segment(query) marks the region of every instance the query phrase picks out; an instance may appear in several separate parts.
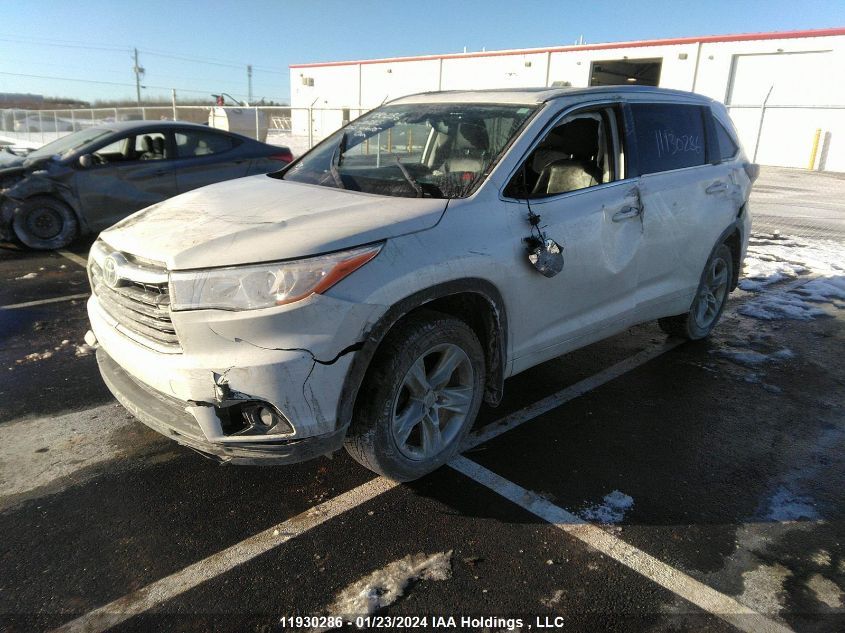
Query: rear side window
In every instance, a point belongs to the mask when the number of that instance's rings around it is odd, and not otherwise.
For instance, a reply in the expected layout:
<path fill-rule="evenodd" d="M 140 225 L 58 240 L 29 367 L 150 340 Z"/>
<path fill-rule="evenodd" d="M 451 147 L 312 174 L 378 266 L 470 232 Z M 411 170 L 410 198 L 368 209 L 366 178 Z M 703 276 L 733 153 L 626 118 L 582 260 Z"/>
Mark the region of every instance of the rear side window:
<path fill-rule="evenodd" d="M 641 175 L 696 166 L 705 165 L 705 131 L 702 110 L 699 106 L 668 104 L 631 104 L 631 110 L 633 115 L 640 170 Z"/>
<path fill-rule="evenodd" d="M 738 147 L 732 136 L 719 120 L 714 117 L 716 133 L 719 149 L 720 161 L 726 161 L 732 159 L 736 154 L 738 150 Z"/>
<path fill-rule="evenodd" d="M 176 145 L 179 157 L 196 157 L 223 153 L 232 149 L 234 145 L 232 138 L 211 132 L 195 131 L 186 132 L 180 131 L 175 134 Z"/>

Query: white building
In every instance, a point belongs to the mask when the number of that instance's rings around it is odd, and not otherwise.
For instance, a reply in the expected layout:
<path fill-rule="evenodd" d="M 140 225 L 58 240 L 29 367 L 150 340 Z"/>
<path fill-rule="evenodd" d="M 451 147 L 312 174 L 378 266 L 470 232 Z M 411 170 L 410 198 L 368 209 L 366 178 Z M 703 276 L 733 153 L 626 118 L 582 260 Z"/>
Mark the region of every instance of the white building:
<path fill-rule="evenodd" d="M 426 91 L 509 87 L 606 85 L 613 84 L 653 85 L 696 92 L 726 103 L 748 154 L 762 164 L 808 168 L 817 132 L 820 131 L 813 169 L 845 172 L 845 27 L 816 30 L 698 37 L 466 53 L 290 65 L 293 132 L 317 141 L 357 114 L 404 95 Z"/>

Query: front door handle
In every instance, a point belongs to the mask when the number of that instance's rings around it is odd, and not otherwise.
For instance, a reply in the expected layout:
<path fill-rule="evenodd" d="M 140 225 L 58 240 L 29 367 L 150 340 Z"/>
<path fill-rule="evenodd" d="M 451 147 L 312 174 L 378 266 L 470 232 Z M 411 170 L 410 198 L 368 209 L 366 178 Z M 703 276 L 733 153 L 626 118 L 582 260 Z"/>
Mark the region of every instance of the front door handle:
<path fill-rule="evenodd" d="M 709 186 L 705 189 L 705 193 L 709 195 L 723 193 L 727 192 L 728 188 L 727 184 L 723 182 L 715 182 Z"/>
<path fill-rule="evenodd" d="M 638 207 L 626 207 L 615 213 L 612 217 L 612 222 L 618 222 L 623 221 L 637 217 L 641 215 L 642 209 Z"/>

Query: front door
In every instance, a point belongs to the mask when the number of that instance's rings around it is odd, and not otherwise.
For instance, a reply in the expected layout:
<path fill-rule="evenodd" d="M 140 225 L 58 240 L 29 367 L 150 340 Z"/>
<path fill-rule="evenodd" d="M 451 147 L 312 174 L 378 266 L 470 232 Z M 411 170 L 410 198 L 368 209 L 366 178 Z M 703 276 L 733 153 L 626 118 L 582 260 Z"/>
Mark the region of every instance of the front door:
<path fill-rule="evenodd" d="M 511 304 L 517 306 L 519 313 L 512 321 L 514 373 L 626 327 L 635 309 L 639 255 L 643 238 L 637 182 L 623 176 L 616 106 L 605 106 L 569 114 L 554 126 L 535 147 L 504 191 L 511 204 L 511 222 L 515 251 L 514 278 L 509 281 Z M 540 217 L 539 228 L 543 236 L 554 240 L 563 247 L 564 266 L 561 272 L 552 278 L 546 278 L 526 263 L 526 249 L 522 239 L 532 234 L 528 209 Z"/>
<path fill-rule="evenodd" d="M 87 168 L 78 168 L 76 176 L 76 190 L 83 213 L 92 230 L 98 231 L 106 228 L 132 213 L 176 194 L 176 180 L 170 155 L 169 133 L 150 131 L 142 133 L 128 135 L 93 152 L 94 165 Z"/>

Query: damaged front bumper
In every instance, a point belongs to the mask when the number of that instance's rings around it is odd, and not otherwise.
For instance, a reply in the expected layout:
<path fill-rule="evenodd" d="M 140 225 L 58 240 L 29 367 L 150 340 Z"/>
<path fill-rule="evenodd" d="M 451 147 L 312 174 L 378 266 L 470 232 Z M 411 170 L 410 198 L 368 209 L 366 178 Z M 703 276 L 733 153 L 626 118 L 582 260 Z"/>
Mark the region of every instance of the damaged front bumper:
<path fill-rule="evenodd" d="M 340 418 L 344 382 L 357 349 L 363 323 L 375 307 L 320 296 L 288 306 L 244 312 L 205 310 L 172 312 L 173 322 L 180 337 L 180 347 L 161 351 L 128 336 L 125 328 L 106 312 L 94 293 L 88 304 L 92 343 L 99 345 L 100 370 L 107 385 L 122 404 L 145 424 L 180 443 L 217 458 L 234 463 L 294 463 L 340 449 L 348 422 Z M 273 419 L 273 424 L 261 424 L 266 413 Z"/>
<path fill-rule="evenodd" d="M 136 418 L 154 430 L 181 444 L 220 461 L 243 465 L 266 464 L 292 464 L 332 453 L 341 448 L 346 431 L 345 427 L 327 434 L 299 439 L 283 439 L 255 442 L 222 443 L 209 440 L 203 427 L 189 410 L 189 404 L 163 394 L 140 382 L 123 369 L 100 346 L 96 353 L 99 370 L 106 385 L 118 401 Z M 209 413 L 213 415 L 214 407 L 208 407 Z"/>

